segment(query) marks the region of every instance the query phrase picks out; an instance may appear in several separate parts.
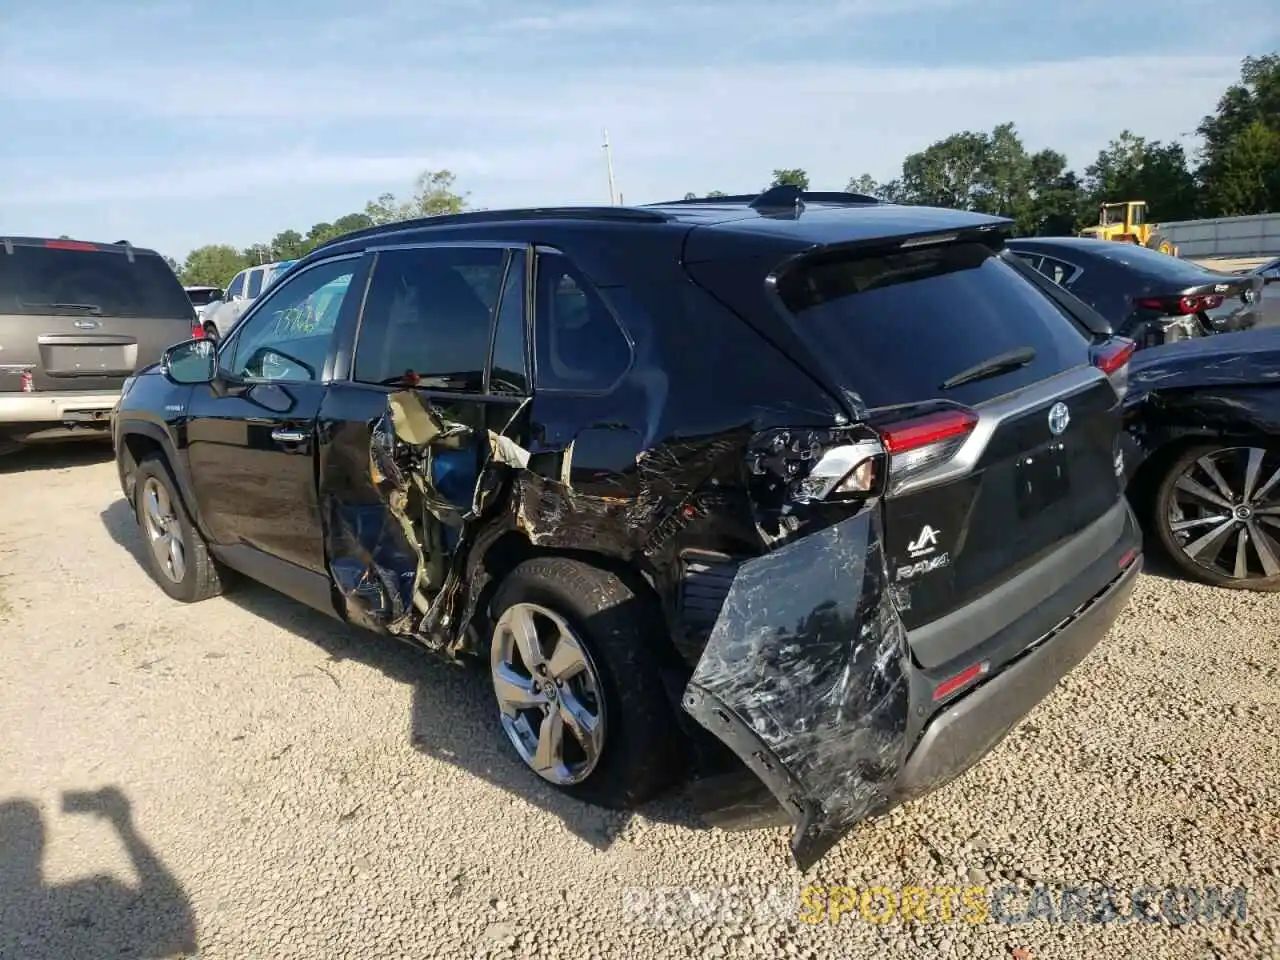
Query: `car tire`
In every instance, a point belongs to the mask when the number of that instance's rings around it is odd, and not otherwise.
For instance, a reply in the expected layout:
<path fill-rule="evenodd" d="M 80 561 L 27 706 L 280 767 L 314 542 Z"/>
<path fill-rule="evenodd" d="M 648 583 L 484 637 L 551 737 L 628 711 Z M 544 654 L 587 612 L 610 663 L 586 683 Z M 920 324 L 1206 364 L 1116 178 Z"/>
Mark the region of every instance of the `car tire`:
<path fill-rule="evenodd" d="M 657 604 L 605 570 L 565 557 L 541 557 L 522 562 L 500 583 L 491 606 L 494 627 L 490 639 L 490 674 L 502 729 L 520 759 L 535 773 L 576 799 L 610 809 L 630 809 L 656 796 L 679 776 L 683 763 L 680 731 L 662 683 L 658 647 L 664 626 Z M 512 714 L 511 701 L 503 698 L 513 671 L 538 686 L 538 671 L 525 663 L 512 627 L 530 615 L 548 665 L 571 663 L 581 650 L 582 669 L 553 694 L 554 705 L 546 703 Z M 577 738 L 562 721 L 564 769 L 540 772 L 530 733 L 541 747 L 541 734 L 552 717 L 552 710 L 581 717 L 583 705 L 594 706 L 600 735 L 593 764 L 586 744 L 595 737 Z M 544 689 L 552 679 L 554 671 L 540 678 Z M 595 685 L 595 697 L 583 689 L 586 685 Z"/>
<path fill-rule="evenodd" d="M 1205 518 L 1174 519 L 1175 513 L 1181 514 L 1188 499 L 1178 484 L 1185 477 L 1224 503 L 1230 503 L 1200 463 L 1207 460 L 1242 503 L 1215 516 L 1233 516 L 1241 504 L 1251 510 L 1280 508 L 1280 480 L 1260 499 L 1255 495 L 1280 468 L 1280 449 L 1261 440 L 1235 444 L 1199 444 L 1186 449 L 1173 459 L 1162 475 L 1153 500 L 1151 521 L 1164 551 L 1183 574 L 1202 583 L 1226 588 L 1269 592 L 1280 591 L 1280 573 L 1267 574 L 1280 562 L 1280 527 L 1256 519 L 1262 514 L 1250 513 L 1253 522 L 1232 520 L 1230 528 Z M 1222 469 L 1236 462 L 1246 464 L 1251 451 L 1263 451 L 1263 467 L 1254 486 L 1254 503 L 1243 502 L 1245 469 Z M 1223 537 L 1212 567 L 1196 561 L 1186 549 L 1220 529 Z M 1264 562 L 1258 543 L 1258 526 L 1262 525 L 1262 549 L 1269 553 L 1271 562 Z M 1232 552 L 1232 545 L 1239 549 L 1241 529 L 1246 533 L 1243 555 Z M 1189 501 L 1203 503 L 1206 511 L 1216 506 L 1196 494 Z M 1191 532 L 1174 530 L 1174 523 L 1189 523 Z M 1248 576 L 1239 577 L 1241 561 Z"/>
<path fill-rule="evenodd" d="M 134 487 L 134 509 L 150 574 L 165 593 L 176 600 L 192 604 L 220 594 L 224 591 L 224 576 L 209 552 L 206 543 L 191 521 L 165 459 L 160 454 L 153 454 L 138 464 Z M 175 560 L 173 541 L 176 536 L 180 563 Z"/>

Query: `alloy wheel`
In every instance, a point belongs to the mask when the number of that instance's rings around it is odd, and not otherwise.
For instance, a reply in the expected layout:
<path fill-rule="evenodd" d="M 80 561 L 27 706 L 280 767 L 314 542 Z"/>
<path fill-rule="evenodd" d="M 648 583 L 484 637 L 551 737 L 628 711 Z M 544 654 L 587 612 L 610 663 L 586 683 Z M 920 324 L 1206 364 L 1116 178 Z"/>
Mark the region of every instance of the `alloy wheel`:
<path fill-rule="evenodd" d="M 174 583 L 181 583 L 187 573 L 185 547 L 179 522 L 176 516 L 170 495 L 164 484 L 154 477 L 148 477 L 144 484 L 142 492 L 142 519 L 149 546 L 160 570 Z"/>
<path fill-rule="evenodd" d="M 1174 483 L 1165 520 L 1173 539 L 1191 561 L 1229 580 L 1250 580 L 1280 576 L 1280 455 L 1260 447 L 1230 447 L 1211 452 L 1189 464 Z"/>
<path fill-rule="evenodd" d="M 541 777 L 557 785 L 577 784 L 589 776 L 598 764 L 603 751 L 606 718 L 600 677 L 587 649 L 561 615 L 534 603 L 516 603 L 505 610 L 494 627 L 490 661 L 492 678 L 503 728 L 522 760 Z"/>

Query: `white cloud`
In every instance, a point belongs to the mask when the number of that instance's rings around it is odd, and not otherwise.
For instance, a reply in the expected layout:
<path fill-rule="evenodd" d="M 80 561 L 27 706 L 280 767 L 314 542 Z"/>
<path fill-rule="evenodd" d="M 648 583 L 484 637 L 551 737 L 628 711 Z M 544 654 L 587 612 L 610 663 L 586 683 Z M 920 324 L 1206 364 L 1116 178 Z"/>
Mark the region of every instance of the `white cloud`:
<path fill-rule="evenodd" d="M 215 161 L 219 146 L 191 159 L 114 162 L 88 156 L 82 169 L 72 157 L 60 177 L 23 169 L 6 176 L 0 199 L 9 204 L 90 202 L 112 197 L 252 195 L 254 190 L 279 185 L 367 184 L 397 189 L 426 167 L 454 169 L 482 202 L 582 199 L 581 177 L 600 167 L 600 127 L 609 126 L 622 188 L 636 201 L 716 188 L 749 190 L 760 186 L 774 166 L 804 166 L 819 186 L 836 188 L 864 170 L 888 178 L 906 154 L 959 129 L 987 129 L 1004 120 L 1014 120 L 1030 148 L 1053 146 L 1080 166 L 1124 127 L 1164 140 L 1193 128 L 1239 69 L 1234 57 L 1155 56 L 1054 62 L 1013 67 L 916 69 L 778 65 L 746 69 L 622 69 L 598 78 L 546 78 L 535 90 L 501 83 L 446 87 L 428 71 L 361 83 L 356 75 L 335 71 L 273 75 L 225 66 L 215 86 L 197 71 L 132 66 L 102 75 L 90 88 L 65 68 L 44 66 L 39 85 L 50 98 L 109 104 L 112 111 L 151 112 L 188 124 L 193 116 L 220 120 L 254 113 L 258 122 L 289 121 L 294 144 L 300 127 L 309 150 L 293 151 L 286 142 L 246 159 Z M 390 132 L 403 136 L 411 128 L 415 145 L 408 151 L 382 152 L 378 146 Z M 330 122 L 325 133 L 305 133 L 309 118 Z M 138 89 L 161 92 L 139 103 Z M 255 88 L 272 94 L 244 99 Z M 465 136 L 451 133 L 465 120 Z"/>
<path fill-rule="evenodd" d="M 609 127 L 619 185 L 629 202 L 647 202 L 708 190 L 749 191 L 763 187 L 774 167 L 804 167 L 817 188 L 836 189 L 863 171 L 882 179 L 896 175 L 903 157 L 950 133 L 1014 121 L 1030 149 L 1054 147 L 1079 170 L 1122 128 L 1166 141 L 1192 129 L 1239 73 L 1239 55 L 1175 54 L 1016 63 L 995 44 L 979 66 L 917 66 L 853 61 L 758 56 L 773 41 L 850 31 L 867 19 L 978 0 L 824 0 L 798 11 L 750 0 L 728 12 L 710 0 L 600 3 L 574 7 L 468 0 L 424 4 L 401 0 L 368 0 L 357 15 L 327 16 L 286 31 L 256 35 L 272 50 L 245 56 L 219 45 L 224 32 L 210 32 L 211 45 L 156 43 L 122 9 L 104 44 L 96 32 L 23 21 L 21 46 L 0 40 L 6 78 L 0 86 L 0 113 L 37 118 L 9 128 L 0 149 L 0 211 L 64 233 L 60 218 L 91 218 L 99 204 L 129 210 L 165 231 L 173 249 L 203 228 L 209 241 L 234 238 L 268 220 L 311 222 L 347 213 L 350 199 L 404 190 L 421 169 L 451 168 L 477 204 L 490 206 L 605 201 L 607 195 L 599 131 Z M 199 224 L 168 223 L 173 202 L 212 199 Z M 604 69 L 574 51 L 594 52 L 598 39 L 634 45 Z M 666 57 L 666 39 L 689 46 L 706 35 L 705 53 Z M 518 69 L 516 53 L 544 54 L 537 68 Z M 112 126 L 131 130 L 130 139 L 103 146 Z M 173 16 L 164 16 L 164 31 L 193 33 Z M 1181 14 L 1204 0 L 1167 0 Z M 44 155 L 36 161 L 22 146 L 24 134 Z"/>

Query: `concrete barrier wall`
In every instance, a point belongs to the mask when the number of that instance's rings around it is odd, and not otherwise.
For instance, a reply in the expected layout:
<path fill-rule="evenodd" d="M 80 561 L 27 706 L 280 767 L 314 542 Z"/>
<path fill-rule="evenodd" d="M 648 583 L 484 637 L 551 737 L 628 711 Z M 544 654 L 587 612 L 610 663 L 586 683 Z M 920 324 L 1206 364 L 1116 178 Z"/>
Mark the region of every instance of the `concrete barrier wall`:
<path fill-rule="evenodd" d="M 1203 257 L 1255 257 L 1280 255 L 1280 213 L 1249 216 L 1160 223 L 1160 232 L 1168 237 L 1178 248 L 1179 255 L 1184 258 Z"/>

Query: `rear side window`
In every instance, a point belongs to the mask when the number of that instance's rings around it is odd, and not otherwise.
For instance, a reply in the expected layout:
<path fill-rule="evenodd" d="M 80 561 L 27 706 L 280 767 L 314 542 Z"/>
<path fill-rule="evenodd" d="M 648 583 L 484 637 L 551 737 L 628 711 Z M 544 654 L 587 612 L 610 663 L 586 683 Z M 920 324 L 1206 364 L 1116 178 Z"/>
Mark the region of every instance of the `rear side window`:
<path fill-rule="evenodd" d="M 941 397 L 965 403 L 980 402 L 1087 362 L 1087 343 L 1082 333 L 1056 305 L 984 244 L 961 243 L 865 256 L 820 257 L 800 264 L 779 278 L 778 292 L 820 357 L 872 407 L 914 402 Z M 940 385 L 954 375 L 1002 353 L 1025 346 L 1035 351 L 1035 359 L 1024 367 L 946 391 Z"/>
<path fill-rule="evenodd" d="M 378 254 L 363 312 L 354 365 L 354 379 L 383 385 L 416 382 L 433 389 L 481 392 L 489 353 L 492 317 L 500 299 L 507 253 L 503 248 L 430 247 L 387 250 Z"/>
<path fill-rule="evenodd" d="M 120 317 L 189 319 L 194 315 L 192 304 L 176 275 L 159 255 L 134 252 L 132 263 L 123 247 L 80 247 L 64 248 L 15 244 L 11 255 L 0 249 L 0 314 L 35 315 L 57 314 Z"/>
<path fill-rule="evenodd" d="M 252 299 L 256 298 L 261 293 L 264 270 L 260 269 L 255 269 L 248 274 L 248 297 Z"/>
<path fill-rule="evenodd" d="M 536 267 L 535 360 L 537 384 L 540 388 L 593 392 L 609 391 L 630 367 L 632 356 L 631 344 L 599 293 L 564 255 L 556 253 L 541 253 Z"/>

